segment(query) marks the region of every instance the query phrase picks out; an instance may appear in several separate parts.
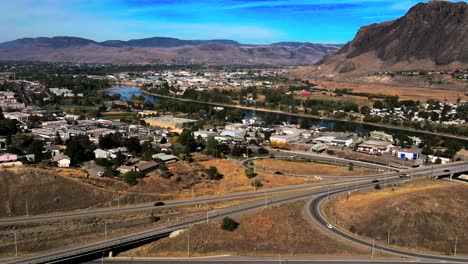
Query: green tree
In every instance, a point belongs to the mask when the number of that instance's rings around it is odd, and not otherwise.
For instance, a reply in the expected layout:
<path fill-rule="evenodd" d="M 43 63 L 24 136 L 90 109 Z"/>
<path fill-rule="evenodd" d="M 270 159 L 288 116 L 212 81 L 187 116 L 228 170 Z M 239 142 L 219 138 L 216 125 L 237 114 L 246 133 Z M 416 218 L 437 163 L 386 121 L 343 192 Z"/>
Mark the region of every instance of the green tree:
<path fill-rule="evenodd" d="M 108 159 L 106 158 L 97 158 L 95 159 L 94 160 L 95 164 L 99 166 L 105 167 L 114 165 L 114 163 Z"/>
<path fill-rule="evenodd" d="M 233 231 L 238 228 L 238 227 L 240 224 L 231 218 L 227 217 L 224 217 L 222 222 L 221 227 L 224 230 L 229 231 Z"/>
<path fill-rule="evenodd" d="M 185 154 L 189 154 L 192 150 L 193 151 L 196 145 L 196 141 L 194 137 L 194 135 L 192 131 L 188 129 L 184 129 L 180 135 L 177 142 L 181 144 L 181 145 L 185 147 Z"/>
<path fill-rule="evenodd" d="M 369 115 L 371 111 L 370 107 L 368 106 L 362 106 L 360 110 L 360 113 L 364 115 Z"/>
<path fill-rule="evenodd" d="M 381 109 L 385 107 L 384 106 L 382 101 L 378 100 L 379 101 L 375 101 L 373 104 L 373 108 Z"/>
<path fill-rule="evenodd" d="M 255 177 L 257 174 L 256 172 L 255 174 L 255 169 L 251 167 L 249 169 L 248 167 L 245 171 L 245 173 L 246 177 L 250 179 L 251 178 Z"/>
<path fill-rule="evenodd" d="M 137 179 L 142 177 L 142 174 L 140 172 L 134 171 L 128 171 L 130 172 L 126 172 L 123 176 L 123 181 L 129 185 L 132 186 L 137 184 Z"/>
<path fill-rule="evenodd" d="M 142 151 L 143 160 L 148 161 L 152 160 L 152 155 L 156 153 L 156 152 L 151 143 L 152 142 L 146 141 L 145 141 L 142 146 Z"/>
<path fill-rule="evenodd" d="M 206 153 L 212 156 L 217 158 L 220 156 L 221 152 L 220 146 L 218 140 L 217 140 L 213 137 L 208 137 L 206 144 Z"/>
<path fill-rule="evenodd" d="M 137 154 L 141 152 L 142 148 L 138 138 L 134 137 L 132 137 L 124 139 L 123 144 L 124 148 L 125 146 L 129 152 L 135 153 Z"/>
<path fill-rule="evenodd" d="M 209 180 L 219 180 L 223 178 L 223 175 L 219 173 L 217 168 L 213 166 L 212 166 L 207 169 L 206 170 L 207 175 Z"/>
<path fill-rule="evenodd" d="M 87 136 L 83 135 L 78 135 L 74 136 L 67 140 L 66 144 L 66 148 L 64 153 L 69 156 L 71 160 L 71 164 L 75 166 L 82 162 L 91 160 L 95 157 L 93 152 L 94 148 L 92 143 Z"/>
<path fill-rule="evenodd" d="M 46 158 L 47 157 L 43 152 L 44 142 L 41 140 L 35 140 L 29 145 L 28 149 L 28 153 L 30 154 L 34 154 L 34 158 L 35 162 L 40 162 Z"/>
<path fill-rule="evenodd" d="M 54 143 L 55 145 L 59 145 L 63 144 L 63 141 L 61 137 L 59 132 L 57 131 L 54 138 Z"/>

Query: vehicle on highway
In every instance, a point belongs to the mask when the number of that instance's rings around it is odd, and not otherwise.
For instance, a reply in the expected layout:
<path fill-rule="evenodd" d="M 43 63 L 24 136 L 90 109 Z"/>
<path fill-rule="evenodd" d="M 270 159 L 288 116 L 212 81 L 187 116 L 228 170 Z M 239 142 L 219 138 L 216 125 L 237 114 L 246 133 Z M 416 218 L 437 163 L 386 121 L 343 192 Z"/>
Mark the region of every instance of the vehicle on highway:
<path fill-rule="evenodd" d="M 276 171 L 275 174 L 280 175 L 284 174 L 280 171 Z"/>
<path fill-rule="evenodd" d="M 154 206 L 161 206 L 165 205 L 165 203 L 161 201 L 157 201 L 159 202 L 154 203 Z"/>
<path fill-rule="evenodd" d="M 409 177 L 408 174 L 404 173 L 405 174 L 402 174 L 401 173 L 400 178 L 408 178 Z"/>
<path fill-rule="evenodd" d="M 374 179 L 373 178 L 372 183 L 378 183 L 380 181 L 378 179 Z"/>
<path fill-rule="evenodd" d="M 334 227 L 329 223 L 328 222 L 327 226 L 330 230 L 331 229 Z"/>
<path fill-rule="evenodd" d="M 446 169 L 442 172 L 447 173 L 451 172 L 450 171 L 449 169 Z"/>

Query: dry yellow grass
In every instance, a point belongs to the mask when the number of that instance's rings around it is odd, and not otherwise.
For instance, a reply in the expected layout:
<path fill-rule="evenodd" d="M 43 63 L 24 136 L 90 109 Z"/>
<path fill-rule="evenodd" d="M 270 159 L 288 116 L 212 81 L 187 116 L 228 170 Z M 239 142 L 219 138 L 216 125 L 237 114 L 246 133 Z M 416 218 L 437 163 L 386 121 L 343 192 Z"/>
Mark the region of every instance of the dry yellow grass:
<path fill-rule="evenodd" d="M 232 232 L 224 231 L 220 228 L 220 221 L 213 221 L 208 224 L 201 224 L 193 226 L 188 230 L 173 238 L 165 238 L 125 254 L 125 255 L 150 257 L 154 256 L 161 257 L 187 257 L 187 240 L 190 236 L 190 256 L 225 255 L 223 254 L 253 256 L 283 256 L 328 255 L 348 257 L 353 256 L 365 256 L 369 251 L 338 241 L 328 236 L 328 232 L 312 226 L 304 210 L 304 201 L 278 206 L 274 206 L 252 214 L 233 217 L 240 224 L 238 228 Z"/>
<path fill-rule="evenodd" d="M 353 92 L 389 95 L 397 95 L 402 100 L 413 100 L 417 99 L 423 101 L 430 99 L 442 100 L 446 99 L 451 102 L 456 102 L 457 98 L 467 99 L 465 93 L 467 87 L 439 89 L 441 88 L 404 85 L 397 85 L 373 83 L 356 83 L 337 81 L 309 80 L 313 83 L 318 84 L 320 88 L 326 88 L 332 90 L 345 88 L 349 88 L 353 90 Z"/>
<path fill-rule="evenodd" d="M 346 197 L 338 197 L 325 205 L 324 210 L 328 218 L 333 222 L 337 220 L 339 226 L 346 230 L 351 231 L 359 235 L 385 244 L 387 240 L 388 230 L 391 229 L 390 243 L 394 246 L 421 251 L 426 251 L 449 254 L 456 235 L 459 243 L 458 253 L 468 253 L 468 245 L 463 242 L 468 242 L 468 209 L 468 185 L 462 183 L 444 182 L 436 182 L 424 180 L 418 180 L 401 186 L 391 187 L 380 190 L 365 191 L 351 194 L 349 201 L 346 201 Z"/>
<path fill-rule="evenodd" d="M 0 212 L 0 216 L 17 216 L 26 214 L 26 202 L 28 206 L 28 212 L 30 215 L 35 214 L 48 213 L 81 209 L 96 207 L 104 207 L 108 206 L 112 203 L 116 206 L 117 198 L 120 194 L 120 205 L 145 202 L 156 200 L 154 196 L 144 194 L 124 192 L 117 192 L 90 181 L 86 178 L 86 174 L 79 170 L 67 169 L 56 169 L 52 168 L 48 169 L 27 166 L 8 169 L 0 169 Z"/>
<path fill-rule="evenodd" d="M 280 171 L 284 173 L 303 175 L 309 175 L 313 176 L 317 175 L 328 176 L 354 176 L 374 174 L 377 172 L 369 169 L 359 168 L 354 168 L 353 170 L 349 170 L 348 166 L 341 165 L 337 165 L 321 163 L 313 162 L 291 161 L 271 159 L 264 159 L 262 160 L 255 161 L 255 167 L 263 170 L 271 172 Z"/>
<path fill-rule="evenodd" d="M 224 159 L 214 159 L 201 162 L 199 164 L 205 168 L 209 168 L 211 166 L 217 167 L 218 171 L 223 175 L 223 179 L 216 181 L 204 182 L 196 185 L 195 188 L 199 193 L 210 194 L 220 194 L 250 190 L 254 190 L 250 183 L 254 180 L 246 177 L 244 168 L 234 162 Z M 300 184 L 304 184 L 304 179 L 294 177 L 264 173 L 259 172 L 257 176 L 253 179 L 260 179 L 264 188 Z"/>

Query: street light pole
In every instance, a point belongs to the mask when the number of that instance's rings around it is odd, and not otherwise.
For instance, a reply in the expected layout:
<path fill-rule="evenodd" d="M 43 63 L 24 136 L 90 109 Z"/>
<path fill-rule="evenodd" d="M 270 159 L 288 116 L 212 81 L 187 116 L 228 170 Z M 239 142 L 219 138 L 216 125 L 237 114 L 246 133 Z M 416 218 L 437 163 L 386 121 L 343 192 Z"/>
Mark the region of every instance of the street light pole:
<path fill-rule="evenodd" d="M 15 229 L 14 233 L 15 247 L 15 256 L 18 256 L 18 252 L 17 241 L 17 232 Z"/>
<path fill-rule="evenodd" d="M 206 206 L 206 222 L 208 225 L 209 219 L 209 213 L 208 215 L 209 211 L 208 213 L 209 207 L 207 202 L 205 202 Z"/>

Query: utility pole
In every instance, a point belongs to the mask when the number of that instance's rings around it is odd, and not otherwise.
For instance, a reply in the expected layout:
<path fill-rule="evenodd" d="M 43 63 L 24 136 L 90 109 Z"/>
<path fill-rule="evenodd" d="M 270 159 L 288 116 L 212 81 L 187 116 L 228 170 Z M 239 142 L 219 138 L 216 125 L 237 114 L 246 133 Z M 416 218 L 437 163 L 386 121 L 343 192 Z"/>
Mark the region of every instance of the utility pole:
<path fill-rule="evenodd" d="M 28 201 L 26 199 L 26 215 L 28 219 L 29 217 L 28 205 Z"/>
<path fill-rule="evenodd" d="M 209 211 L 208 203 L 205 202 L 206 206 L 206 221 L 207 225 L 209 221 L 209 217 L 208 212 L 209 214 L 208 209 Z"/>
<path fill-rule="evenodd" d="M 15 256 L 18 256 L 18 252 L 17 239 L 17 232 L 15 229 L 14 233 L 15 247 Z"/>
<path fill-rule="evenodd" d="M 192 200 L 194 197 L 194 186 L 192 186 Z"/>
<path fill-rule="evenodd" d="M 371 258 L 373 258 L 374 254 L 374 250 L 375 240 L 373 240 L 372 243 L 371 254 Z"/>
<path fill-rule="evenodd" d="M 187 257 L 190 257 L 190 235 L 188 232 L 188 236 L 187 251 Z"/>
<path fill-rule="evenodd" d="M 390 242 L 390 229 L 388 226 L 387 240 L 387 246 L 389 246 Z"/>
<path fill-rule="evenodd" d="M 455 238 L 454 253 L 453 255 L 456 256 L 457 250 L 457 235 Z"/>
<path fill-rule="evenodd" d="M 105 222 L 105 231 L 104 229 L 105 233 L 105 240 L 107 240 L 107 222 Z"/>

